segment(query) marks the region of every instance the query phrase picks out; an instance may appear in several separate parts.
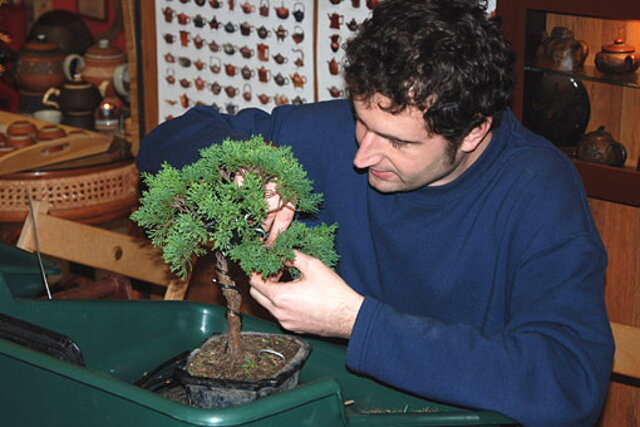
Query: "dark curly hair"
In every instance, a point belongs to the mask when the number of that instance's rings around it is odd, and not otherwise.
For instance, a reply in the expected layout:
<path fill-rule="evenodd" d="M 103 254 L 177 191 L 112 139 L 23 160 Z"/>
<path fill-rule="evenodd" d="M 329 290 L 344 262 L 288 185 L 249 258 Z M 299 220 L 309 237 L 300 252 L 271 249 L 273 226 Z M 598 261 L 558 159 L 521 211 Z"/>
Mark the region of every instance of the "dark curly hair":
<path fill-rule="evenodd" d="M 455 150 L 468 133 L 488 117 L 493 116 L 492 128 L 499 124 L 503 112 L 508 105 L 513 83 L 513 55 L 510 45 L 504 38 L 495 21 L 487 13 L 485 0 L 383 0 L 363 24 L 357 35 L 346 43 L 345 77 L 349 96 L 366 100 L 378 93 L 390 98 L 392 104 L 384 108 L 392 113 L 402 112 L 407 106 L 416 106 L 423 111 L 427 129 L 446 138 Z"/>

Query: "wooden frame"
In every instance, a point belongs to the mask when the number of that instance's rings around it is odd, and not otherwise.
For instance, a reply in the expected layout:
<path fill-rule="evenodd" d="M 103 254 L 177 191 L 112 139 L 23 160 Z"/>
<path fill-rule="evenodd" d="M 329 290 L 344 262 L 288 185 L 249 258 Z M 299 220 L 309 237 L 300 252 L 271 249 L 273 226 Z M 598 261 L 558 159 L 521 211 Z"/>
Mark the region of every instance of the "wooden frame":
<path fill-rule="evenodd" d="M 34 231 L 34 223 L 28 214 L 16 247 L 32 252 L 38 249 L 41 253 L 114 273 L 166 287 L 165 300 L 183 300 L 186 293 L 189 279 L 179 279 L 170 270 L 162 258 L 161 249 L 152 246 L 147 240 L 48 215 L 48 206 L 46 202 L 35 201 L 33 205 L 37 234 L 37 243 Z"/>
<path fill-rule="evenodd" d="M 100 21 L 106 21 L 107 17 L 107 0 L 77 0 L 77 10 L 80 15 L 88 18 Z"/>

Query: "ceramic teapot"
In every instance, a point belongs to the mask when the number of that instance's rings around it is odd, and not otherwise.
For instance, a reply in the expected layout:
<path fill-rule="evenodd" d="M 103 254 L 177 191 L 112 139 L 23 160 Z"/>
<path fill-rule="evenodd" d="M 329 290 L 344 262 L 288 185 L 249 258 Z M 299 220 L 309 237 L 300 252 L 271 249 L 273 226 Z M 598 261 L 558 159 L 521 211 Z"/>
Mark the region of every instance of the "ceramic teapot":
<path fill-rule="evenodd" d="M 16 66 L 16 78 L 21 89 L 27 92 L 42 94 L 50 87 L 57 86 L 64 82 L 63 66 L 64 54 L 57 44 L 47 41 L 45 35 L 38 35 L 34 41 L 27 42 L 19 54 Z"/>
<path fill-rule="evenodd" d="M 126 64 L 126 55 L 117 47 L 111 45 L 108 39 L 100 39 L 97 44 L 89 48 L 83 57 L 79 55 L 75 54 L 68 55 L 64 60 L 63 69 L 67 80 L 73 80 L 72 74 L 80 73 L 85 80 L 99 87 L 105 82 L 107 82 L 105 96 L 114 96 L 116 93 L 114 81 L 114 77 L 119 80 L 124 78 L 122 65 Z M 74 73 L 71 67 L 77 61 L 76 70 Z M 115 73 L 117 69 L 119 74 Z"/>
<path fill-rule="evenodd" d="M 600 126 L 597 130 L 586 134 L 577 147 L 576 157 L 581 160 L 604 164 L 611 166 L 615 166 L 620 167 L 624 165 L 627 155 L 624 145 L 616 141 L 609 132 L 606 132 L 604 126 Z"/>
<path fill-rule="evenodd" d="M 545 35 L 538 49 L 537 55 L 539 60 L 545 62 L 549 62 L 559 69 L 568 71 L 583 65 L 588 55 L 589 51 L 587 44 L 581 40 L 576 40 L 572 31 L 565 27 L 558 26 L 553 28 L 550 36 Z"/>
<path fill-rule="evenodd" d="M 609 45 L 603 45 L 601 51 L 596 54 L 595 63 L 596 67 L 601 71 L 607 73 L 621 74 L 628 73 L 632 73 L 636 71 L 640 65 L 640 53 L 636 53 L 634 47 L 625 43 L 624 39 L 619 38 Z"/>
<path fill-rule="evenodd" d="M 66 114 L 71 113 L 79 114 L 84 113 L 92 113 L 98 106 L 103 98 L 98 89 L 95 85 L 85 80 L 77 73 L 72 81 L 64 83 L 60 88 L 56 87 L 52 87 L 47 90 L 42 99 L 42 104 L 52 106 Z M 55 97 L 57 101 L 51 99 Z"/>

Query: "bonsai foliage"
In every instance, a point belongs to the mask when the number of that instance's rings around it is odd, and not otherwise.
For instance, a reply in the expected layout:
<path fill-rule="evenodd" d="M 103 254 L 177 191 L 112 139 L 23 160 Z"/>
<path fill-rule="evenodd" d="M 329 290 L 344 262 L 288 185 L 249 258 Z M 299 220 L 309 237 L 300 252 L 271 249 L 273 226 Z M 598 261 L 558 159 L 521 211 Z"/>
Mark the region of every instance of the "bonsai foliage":
<path fill-rule="evenodd" d="M 322 200 L 322 194 L 312 192 L 312 184 L 301 166 L 288 147 L 277 147 L 266 144 L 261 136 L 255 136 L 246 141 L 233 141 L 229 139 L 200 151 L 200 160 L 179 170 L 165 163 L 156 175 L 142 174 L 148 188 L 142 195 L 139 209 L 130 217 L 146 231 L 153 244 L 162 247 L 164 259 L 179 276 L 186 277 L 194 258 L 211 251 L 237 262 L 245 273 L 259 272 L 265 277 L 278 273 L 286 261 L 293 260 L 295 249 L 320 259 L 331 268 L 339 259 L 333 247 L 336 225 L 309 226 L 295 219 L 288 230 L 282 232 L 271 247 L 264 244 L 266 235 L 261 226 L 268 213 L 265 192 L 266 185 L 274 182 L 283 207 L 287 203 L 293 204 L 298 212 L 313 214 L 317 212 Z M 241 185 L 235 178 L 238 173 L 243 177 Z"/>

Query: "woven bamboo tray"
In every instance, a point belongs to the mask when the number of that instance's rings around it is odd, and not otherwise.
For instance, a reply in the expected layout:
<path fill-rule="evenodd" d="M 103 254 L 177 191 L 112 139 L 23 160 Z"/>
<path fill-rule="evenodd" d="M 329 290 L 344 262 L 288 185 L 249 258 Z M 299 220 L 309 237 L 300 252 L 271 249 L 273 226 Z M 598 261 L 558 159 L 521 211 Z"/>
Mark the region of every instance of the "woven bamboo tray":
<path fill-rule="evenodd" d="M 49 213 L 54 216 L 90 223 L 100 223 L 127 215 L 138 202 L 138 192 L 139 174 L 132 159 L 128 161 L 93 167 L 87 167 L 70 170 L 43 172 L 23 172 L 0 177 L 0 222 L 23 222 L 28 212 L 28 201 L 27 190 L 33 200 L 40 200 L 48 202 L 50 206 Z"/>

